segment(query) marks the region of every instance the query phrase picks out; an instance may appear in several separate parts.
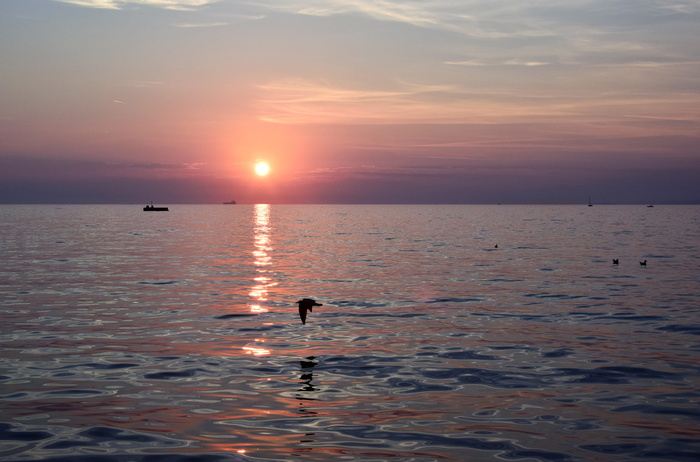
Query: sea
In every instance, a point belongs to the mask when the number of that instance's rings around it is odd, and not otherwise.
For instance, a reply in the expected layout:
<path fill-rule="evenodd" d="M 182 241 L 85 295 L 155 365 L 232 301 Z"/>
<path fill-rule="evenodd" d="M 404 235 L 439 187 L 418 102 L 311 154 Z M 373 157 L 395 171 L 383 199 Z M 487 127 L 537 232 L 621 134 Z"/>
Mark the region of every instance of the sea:
<path fill-rule="evenodd" d="M 1 205 L 0 215 L 0 460 L 65 462 L 442 461 L 700 461 L 700 206 L 594 205 L 168 205 L 168 212 L 143 212 L 143 205 Z M 302 325 L 296 302 L 305 297 L 319 302 Z"/>

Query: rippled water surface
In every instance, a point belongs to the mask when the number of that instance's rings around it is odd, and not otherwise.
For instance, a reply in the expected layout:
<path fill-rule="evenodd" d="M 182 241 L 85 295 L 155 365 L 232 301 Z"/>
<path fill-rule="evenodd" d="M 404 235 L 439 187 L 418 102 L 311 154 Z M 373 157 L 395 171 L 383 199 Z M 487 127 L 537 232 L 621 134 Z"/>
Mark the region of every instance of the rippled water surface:
<path fill-rule="evenodd" d="M 699 352 L 700 326 L 700 206 L 336 206 L 170 206 L 170 212 L 142 212 L 140 206 L 0 206 L 0 456 L 3 460 L 96 461 L 437 461 L 700 460 Z M 294 302 L 308 296 L 322 303 L 302 326 Z"/>

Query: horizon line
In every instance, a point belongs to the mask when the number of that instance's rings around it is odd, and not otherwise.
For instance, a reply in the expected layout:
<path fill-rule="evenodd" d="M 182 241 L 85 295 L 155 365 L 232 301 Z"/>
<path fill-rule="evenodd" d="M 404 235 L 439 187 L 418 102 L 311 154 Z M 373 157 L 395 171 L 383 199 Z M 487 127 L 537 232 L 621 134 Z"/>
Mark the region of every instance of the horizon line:
<path fill-rule="evenodd" d="M 388 202 L 384 203 L 376 202 L 367 203 L 361 202 L 338 202 L 328 203 L 302 202 L 292 203 L 276 202 L 272 203 L 268 202 L 239 202 L 235 204 L 225 204 L 221 202 L 169 202 L 165 201 L 158 204 L 165 205 L 258 205 L 264 204 L 267 205 L 360 205 L 364 206 L 377 205 L 422 205 L 426 206 L 449 205 L 553 205 L 579 206 L 586 207 L 589 205 L 584 202 L 564 202 L 560 203 L 554 202 L 447 202 L 423 203 L 395 202 Z M 15 203 L 9 203 L 0 202 L 0 205 L 15 205 L 19 206 L 34 205 L 43 206 L 66 205 L 124 205 L 135 206 L 144 205 L 140 202 L 99 202 L 89 203 L 69 202 L 43 203 L 39 202 Z M 629 202 L 606 202 L 594 203 L 593 206 L 632 206 L 683 205 L 700 205 L 700 200 L 691 200 L 689 201 L 670 201 L 654 203 L 644 202 L 633 203 Z"/>

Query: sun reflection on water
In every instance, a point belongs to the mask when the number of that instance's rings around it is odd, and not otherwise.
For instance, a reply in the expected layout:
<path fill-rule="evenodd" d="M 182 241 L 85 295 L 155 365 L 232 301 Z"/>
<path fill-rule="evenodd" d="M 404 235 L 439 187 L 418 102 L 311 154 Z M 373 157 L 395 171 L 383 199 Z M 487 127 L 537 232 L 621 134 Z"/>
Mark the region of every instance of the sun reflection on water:
<path fill-rule="evenodd" d="M 255 339 L 255 342 L 250 343 L 241 348 L 245 350 L 246 354 L 251 354 L 255 356 L 269 355 L 272 351 L 264 346 L 265 339 Z"/>
<path fill-rule="evenodd" d="M 253 254 L 255 267 L 258 274 L 254 279 L 254 283 L 248 295 L 254 300 L 250 305 L 250 310 L 254 313 L 264 313 L 269 310 L 263 306 L 267 299 L 268 289 L 278 284 L 269 277 L 268 267 L 272 264 L 272 259 L 268 252 L 272 250 L 270 219 L 270 204 L 256 204 L 254 208 L 254 230 L 255 234 L 254 241 L 255 248 Z"/>

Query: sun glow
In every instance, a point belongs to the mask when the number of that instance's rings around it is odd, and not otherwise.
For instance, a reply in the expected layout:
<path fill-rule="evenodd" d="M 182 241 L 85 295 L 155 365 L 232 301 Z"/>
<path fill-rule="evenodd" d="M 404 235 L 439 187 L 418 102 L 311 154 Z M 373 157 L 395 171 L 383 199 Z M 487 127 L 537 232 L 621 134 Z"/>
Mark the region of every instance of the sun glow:
<path fill-rule="evenodd" d="M 255 173 L 259 176 L 263 176 L 267 175 L 270 171 L 270 168 L 268 163 L 263 161 L 258 161 L 255 165 Z"/>

